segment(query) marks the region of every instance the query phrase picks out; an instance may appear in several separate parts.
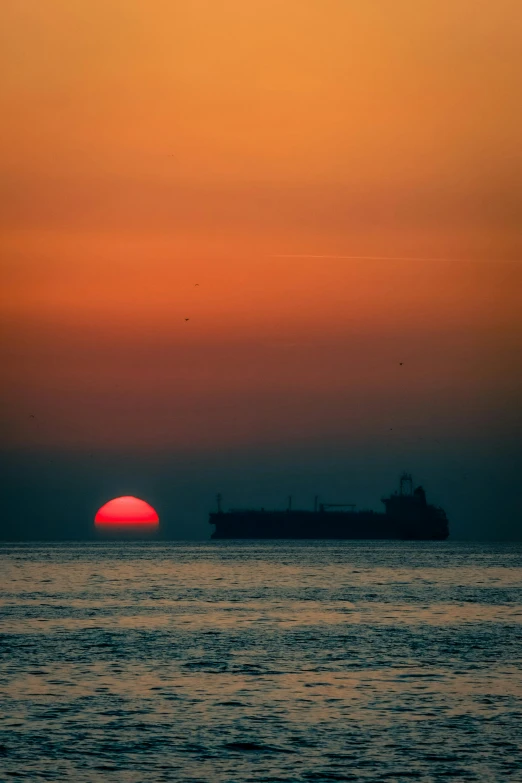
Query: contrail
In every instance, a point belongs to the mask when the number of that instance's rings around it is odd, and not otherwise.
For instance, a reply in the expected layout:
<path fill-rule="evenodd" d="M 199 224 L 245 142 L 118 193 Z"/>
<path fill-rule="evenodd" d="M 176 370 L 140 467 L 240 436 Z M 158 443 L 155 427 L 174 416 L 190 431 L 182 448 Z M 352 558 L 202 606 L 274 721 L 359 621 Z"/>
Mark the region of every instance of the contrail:
<path fill-rule="evenodd" d="M 454 261 L 458 259 L 452 259 L 437 257 L 426 257 L 386 256 L 347 255 L 304 254 L 274 254 L 274 255 L 267 256 L 271 258 L 295 258 L 330 259 L 365 260 L 416 261 Z"/>

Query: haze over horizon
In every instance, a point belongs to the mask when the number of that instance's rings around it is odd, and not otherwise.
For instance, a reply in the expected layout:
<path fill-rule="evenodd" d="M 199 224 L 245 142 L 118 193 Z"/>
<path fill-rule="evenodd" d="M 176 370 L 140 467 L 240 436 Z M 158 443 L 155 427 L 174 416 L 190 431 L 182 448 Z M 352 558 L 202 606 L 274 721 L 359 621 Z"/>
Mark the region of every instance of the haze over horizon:
<path fill-rule="evenodd" d="M 4 0 L 0 12 L 0 221 L 2 264 L 2 491 L 4 540 L 91 537 L 94 513 L 107 499 L 128 493 L 145 499 L 158 510 L 165 538 L 208 537 L 206 514 L 220 490 L 229 505 L 282 505 L 291 493 L 298 505 L 310 506 L 314 495 L 376 508 L 406 468 L 447 511 L 453 538 L 522 538 L 522 366 L 520 361 L 522 268 L 522 115 L 520 105 L 522 31 L 519 0 L 341 2 L 337 0 L 248 0 L 158 2 L 99 0 L 43 4 L 37 0 Z"/>

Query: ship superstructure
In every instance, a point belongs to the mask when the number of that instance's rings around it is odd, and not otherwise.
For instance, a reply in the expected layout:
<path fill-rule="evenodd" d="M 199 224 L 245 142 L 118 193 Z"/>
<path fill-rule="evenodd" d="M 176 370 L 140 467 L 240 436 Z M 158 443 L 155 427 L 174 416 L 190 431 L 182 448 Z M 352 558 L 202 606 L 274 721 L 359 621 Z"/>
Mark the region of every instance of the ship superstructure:
<path fill-rule="evenodd" d="M 232 509 L 225 512 L 221 506 L 221 496 L 218 495 L 218 511 L 210 513 L 209 523 L 215 526 L 212 539 L 362 539 L 417 540 L 444 540 L 450 535 L 446 512 L 441 508 L 427 503 L 425 491 L 421 486 L 414 487 L 411 475 L 404 472 L 400 478 L 399 491 L 382 499 L 386 511 L 357 510 L 353 504 L 337 503 L 319 503 L 316 498 L 313 510 L 292 509 L 291 498 L 285 510 L 246 509 Z"/>

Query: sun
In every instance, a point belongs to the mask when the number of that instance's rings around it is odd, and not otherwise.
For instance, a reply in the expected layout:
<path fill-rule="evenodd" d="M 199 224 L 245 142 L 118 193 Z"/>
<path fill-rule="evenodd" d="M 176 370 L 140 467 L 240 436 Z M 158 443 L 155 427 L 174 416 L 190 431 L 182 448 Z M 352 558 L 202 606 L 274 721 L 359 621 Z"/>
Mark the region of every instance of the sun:
<path fill-rule="evenodd" d="M 111 500 L 102 506 L 96 514 L 94 522 L 97 532 L 112 533 L 150 534 L 156 532 L 159 527 L 159 516 L 153 507 L 143 500 L 132 496 L 122 496 Z"/>

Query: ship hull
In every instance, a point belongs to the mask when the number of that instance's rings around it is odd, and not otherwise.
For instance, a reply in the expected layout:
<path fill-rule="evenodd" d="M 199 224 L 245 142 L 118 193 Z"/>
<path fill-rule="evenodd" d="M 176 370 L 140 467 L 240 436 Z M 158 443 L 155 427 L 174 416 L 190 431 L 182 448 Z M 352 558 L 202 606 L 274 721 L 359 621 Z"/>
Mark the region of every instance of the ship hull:
<path fill-rule="evenodd" d="M 252 539 L 375 540 L 445 540 L 449 533 L 446 520 L 441 518 L 439 510 L 428 506 L 421 513 L 402 517 L 394 517 L 388 514 L 373 512 L 318 512 L 296 511 L 240 511 L 222 512 L 210 514 L 209 522 L 215 526 L 212 539 Z"/>

